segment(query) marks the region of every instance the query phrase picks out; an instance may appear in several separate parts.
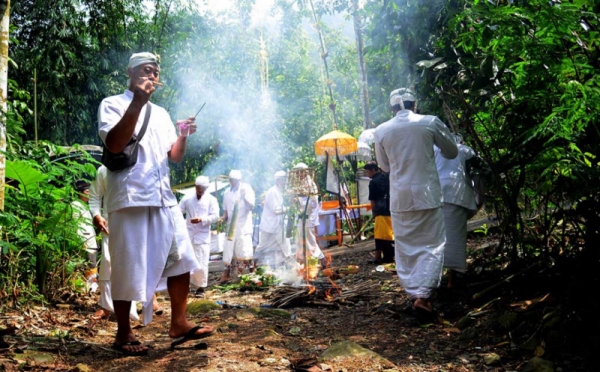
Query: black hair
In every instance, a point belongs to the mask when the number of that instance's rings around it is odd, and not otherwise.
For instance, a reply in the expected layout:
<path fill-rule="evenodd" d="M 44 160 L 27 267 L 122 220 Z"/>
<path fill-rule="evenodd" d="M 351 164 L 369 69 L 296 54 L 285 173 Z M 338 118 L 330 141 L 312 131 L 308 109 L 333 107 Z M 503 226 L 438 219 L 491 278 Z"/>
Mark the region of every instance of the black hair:
<path fill-rule="evenodd" d="M 413 110 L 415 106 L 415 101 L 403 101 L 404 108 L 408 110 Z"/>
<path fill-rule="evenodd" d="M 376 161 L 369 161 L 371 162 L 367 162 L 364 166 L 363 169 L 368 170 L 374 170 L 379 171 L 379 168 Z"/>

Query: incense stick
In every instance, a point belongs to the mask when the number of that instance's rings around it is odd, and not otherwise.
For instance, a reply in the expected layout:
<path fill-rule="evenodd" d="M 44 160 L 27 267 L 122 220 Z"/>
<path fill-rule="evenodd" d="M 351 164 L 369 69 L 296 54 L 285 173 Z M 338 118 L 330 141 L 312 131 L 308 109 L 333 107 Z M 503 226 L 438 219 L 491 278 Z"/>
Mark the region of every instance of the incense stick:
<path fill-rule="evenodd" d="M 207 102 L 205 102 L 198 111 L 194 117 L 194 120 L 197 116 L 202 110 L 206 103 Z"/>

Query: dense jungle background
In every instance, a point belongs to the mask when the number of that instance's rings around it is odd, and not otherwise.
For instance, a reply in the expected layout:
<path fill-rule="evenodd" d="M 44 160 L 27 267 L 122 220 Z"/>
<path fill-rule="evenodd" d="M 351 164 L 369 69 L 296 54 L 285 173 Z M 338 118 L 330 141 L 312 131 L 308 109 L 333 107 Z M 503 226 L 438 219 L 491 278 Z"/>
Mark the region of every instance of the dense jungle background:
<path fill-rule="evenodd" d="M 272 173 L 301 161 L 322 170 L 314 155 L 314 141 L 335 127 L 356 137 L 364 130 L 391 119 L 387 95 L 397 87 L 411 87 L 418 97 L 418 112 L 437 115 L 488 163 L 486 212 L 498 219 L 498 226 L 479 229 L 479 237 L 495 236 L 494 243 L 478 253 L 469 265 L 480 277 L 500 285 L 501 294 L 476 299 L 481 302 L 500 296 L 504 303 L 552 294 L 553 302 L 524 322 L 541 325 L 527 336 L 537 341 L 532 353 L 540 353 L 538 346 L 557 359 L 564 353 L 577 354 L 597 366 L 599 311 L 597 292 L 600 263 L 599 127 L 600 97 L 600 2 L 593 0 L 363 0 L 241 0 L 228 2 L 172 0 L 24 0 L 9 4 L 10 19 L 7 102 L 1 118 L 6 128 L 5 201 L 0 216 L 0 312 L 56 302 L 67 291 L 81 291 L 84 254 L 79 248 L 70 203 L 76 196 L 72 186 L 75 180 L 93 176 L 95 167 L 80 145 L 100 145 L 95 114 L 102 99 L 126 89 L 126 61 L 133 52 L 150 51 L 161 55 L 161 87 L 151 100 L 169 110 L 174 121 L 194 114 L 206 102 L 197 119 L 199 131 L 189 140 L 185 160 L 171 167 L 171 185 L 189 182 L 201 172 L 210 176 L 225 174 L 232 168 L 242 169 L 259 193 L 269 187 Z M 355 170 L 348 167 L 346 174 L 352 178 Z M 82 156 L 70 158 L 72 150 Z"/>

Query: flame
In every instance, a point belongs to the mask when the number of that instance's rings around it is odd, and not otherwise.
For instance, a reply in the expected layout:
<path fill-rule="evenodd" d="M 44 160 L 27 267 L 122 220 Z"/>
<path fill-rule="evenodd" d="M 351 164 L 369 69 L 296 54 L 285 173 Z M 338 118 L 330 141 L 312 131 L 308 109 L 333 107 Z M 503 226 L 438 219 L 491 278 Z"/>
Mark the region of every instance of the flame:
<path fill-rule="evenodd" d="M 316 287 L 311 285 L 310 285 L 307 287 L 309 288 L 308 295 L 311 295 L 316 292 Z"/>

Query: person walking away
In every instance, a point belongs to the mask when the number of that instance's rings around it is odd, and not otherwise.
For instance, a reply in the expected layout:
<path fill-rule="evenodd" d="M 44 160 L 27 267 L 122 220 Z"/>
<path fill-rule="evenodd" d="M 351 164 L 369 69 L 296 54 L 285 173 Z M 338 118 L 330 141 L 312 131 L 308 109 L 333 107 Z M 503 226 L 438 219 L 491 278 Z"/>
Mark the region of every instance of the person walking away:
<path fill-rule="evenodd" d="M 315 229 L 319 224 L 319 211 L 321 210 L 318 198 L 318 187 L 310 175 L 306 172 L 299 172 L 300 189 L 306 192 L 309 196 L 300 196 L 297 201 L 298 207 L 303 214 L 306 206 L 306 215 L 297 219 L 296 234 L 296 258 L 300 264 L 304 264 L 304 245 L 306 244 L 309 257 L 318 258 L 321 268 L 325 268 L 330 264 L 318 245 L 316 237 Z M 301 162 L 293 167 L 297 170 L 305 170 L 309 168 L 306 164 Z M 303 228 L 303 217 L 306 221 Z"/>
<path fill-rule="evenodd" d="M 403 87 L 390 93 L 390 103 L 394 118 L 378 126 L 375 131 L 375 145 L 377 160 L 381 169 L 390 174 L 390 206 L 395 242 L 396 266 L 401 285 L 408 294 L 419 321 L 425 322 L 434 320 L 432 293 L 439 285 L 442 272 L 445 237 L 445 228 L 442 207 L 442 193 L 434 157 L 433 144 L 439 148 L 442 156 L 452 159 L 458 155 L 458 149 L 451 134 L 443 122 L 435 116 L 417 114 L 413 112 L 415 105 L 415 98 L 411 91 Z"/>
<path fill-rule="evenodd" d="M 274 174 L 275 185 L 268 189 L 264 199 L 263 212 L 260 224 L 260 235 L 259 244 L 254 253 L 254 258 L 256 265 L 265 265 L 275 269 L 284 264 L 291 255 L 290 240 L 284 235 L 286 234 L 284 225 L 287 209 L 284 205 L 284 195 L 287 175 L 285 171 L 279 171 Z"/>
<path fill-rule="evenodd" d="M 88 207 L 90 182 L 79 180 L 75 182 L 75 189 L 79 196 L 71 203 L 73 219 L 78 222 L 78 228 L 77 233 L 81 241 L 82 247 L 86 252 L 87 256 L 87 268 L 84 273 L 86 280 L 86 286 L 88 291 L 94 288 L 98 279 L 97 259 L 98 253 L 98 248 L 96 238 L 96 234 L 92 222 L 92 217 Z"/>
<path fill-rule="evenodd" d="M 225 268 L 219 283 L 224 283 L 228 282 L 232 279 L 232 275 L 239 275 L 245 268 L 252 272 L 254 268 L 253 263 L 253 244 L 252 240 L 253 226 L 252 213 L 255 203 L 255 192 L 249 184 L 242 182 L 242 174 L 240 170 L 231 170 L 229 174 L 230 187 L 225 192 L 223 198 L 223 214 L 222 219 L 227 222 L 227 230 L 228 234 L 223 253 L 223 260 Z"/>
<path fill-rule="evenodd" d="M 380 171 L 379 167 L 375 161 L 371 161 L 364 165 L 368 177 L 372 179 L 369 184 L 369 198 L 373 215 L 375 218 L 374 237 L 375 241 L 375 259 L 369 262 L 374 264 L 389 263 L 394 262 L 394 236 L 393 232 L 389 201 L 389 175 Z"/>
<path fill-rule="evenodd" d="M 219 219 L 219 207 L 217 199 L 207 191 L 210 184 L 209 178 L 205 176 L 198 176 L 195 181 L 195 193 L 187 195 L 182 199 L 179 205 L 182 213 L 186 216 L 186 223 L 188 231 L 196 257 L 200 265 L 200 269 L 192 273 L 191 280 L 192 285 L 196 286 L 195 297 L 204 297 L 204 291 L 208 284 L 208 275 L 210 252 L 210 226 Z"/>
<path fill-rule="evenodd" d="M 467 220 L 476 214 L 477 208 L 472 180 L 467 174 L 466 165 L 469 160 L 476 157 L 475 151 L 466 145 L 458 144 L 458 156 L 452 160 L 443 157 L 439 148 L 434 148 L 436 164 L 442 189 L 444 203 L 442 207 L 446 230 L 446 242 L 444 252 L 444 266 L 447 270 L 447 288 L 454 288 L 457 272 L 464 273 L 466 269 Z"/>
<path fill-rule="evenodd" d="M 117 332 L 113 348 L 127 355 L 147 355 L 148 347 L 140 343 L 133 333 L 128 315 L 133 301 L 144 301 L 143 316 L 144 325 L 151 322 L 153 314 L 152 299 L 161 278 L 166 278 L 171 304 L 171 320 L 168 335 L 174 339 L 173 346 L 182 342 L 211 335 L 214 331 L 211 326 L 201 327 L 190 323 L 185 315 L 190 279 L 190 272 L 199 269 L 189 238 L 183 217 L 170 187 L 169 170 L 169 161 L 180 162 L 185 154 L 187 137 L 197 131 L 193 118 L 188 118 L 177 134 L 169 115 L 165 109 L 149 101 L 160 79 L 160 69 L 158 59 L 155 55 L 145 52 L 132 54 L 126 71 L 129 77 L 128 88 L 123 94 L 107 97 L 101 102 L 98 113 L 98 130 L 106 151 L 119 155 L 147 123 L 145 134 L 137 143 L 137 159 L 134 165 L 115 171 L 107 171 L 105 206 L 109 216 L 108 222 L 110 231 L 109 248 L 111 259 L 111 289 L 117 324 Z M 147 110 L 151 110 L 146 120 Z"/>

